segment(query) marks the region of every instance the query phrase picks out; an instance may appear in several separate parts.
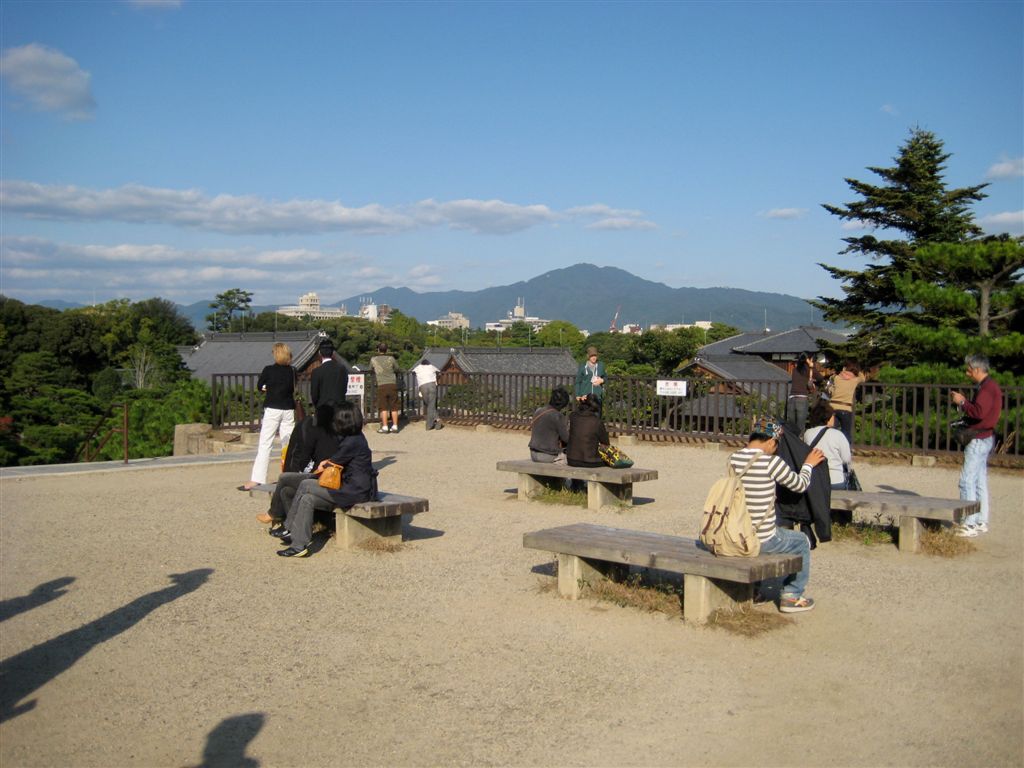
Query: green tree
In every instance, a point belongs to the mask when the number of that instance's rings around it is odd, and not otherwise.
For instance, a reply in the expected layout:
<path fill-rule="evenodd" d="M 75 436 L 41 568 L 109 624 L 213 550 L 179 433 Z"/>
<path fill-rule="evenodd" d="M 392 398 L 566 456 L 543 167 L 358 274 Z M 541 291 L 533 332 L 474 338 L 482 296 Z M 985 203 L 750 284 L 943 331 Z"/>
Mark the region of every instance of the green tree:
<path fill-rule="evenodd" d="M 873 234 L 843 238 L 847 247 L 840 253 L 869 258 L 871 262 L 861 271 L 820 264 L 832 277 L 842 282 L 843 298 L 820 298 L 815 304 L 829 321 L 850 323 L 858 329 L 843 352 L 858 354 L 865 362 L 883 359 L 912 359 L 914 352 L 891 333 L 891 327 L 906 307 L 893 279 L 899 276 L 920 277 L 916 248 L 929 243 L 961 243 L 980 234 L 969 205 L 984 198 L 984 184 L 949 190 L 942 179 L 949 155 L 944 150 L 943 142 L 931 132 L 916 128 L 899 150 L 893 167 L 869 167 L 884 183 L 875 185 L 848 178 L 845 182 L 861 198 L 844 206 L 822 205 L 826 210 L 845 221 L 860 223 L 892 239 L 880 239 Z"/>
<path fill-rule="evenodd" d="M 539 330 L 535 336 L 535 342 L 539 345 L 545 347 L 563 347 L 571 349 L 577 355 L 584 344 L 585 338 L 578 328 L 570 322 L 562 320 L 554 320 Z"/>
<path fill-rule="evenodd" d="M 217 295 L 215 301 L 210 303 L 209 307 L 215 311 L 205 317 L 210 331 L 232 331 L 235 312 L 242 312 L 242 330 L 244 330 L 245 318 L 249 312 L 253 294 L 238 288 L 233 288 Z"/>
<path fill-rule="evenodd" d="M 1024 372 L 1024 335 L 1012 325 L 1024 308 L 1024 285 L 1021 280 L 1024 263 L 1024 244 L 1008 239 L 990 238 L 985 240 L 962 243 L 928 244 L 916 249 L 914 270 L 892 277 L 897 298 L 909 310 L 897 314 L 890 326 L 892 336 L 905 347 L 916 350 L 918 362 L 942 363 L 955 361 L 972 351 L 988 355 L 998 367 Z"/>

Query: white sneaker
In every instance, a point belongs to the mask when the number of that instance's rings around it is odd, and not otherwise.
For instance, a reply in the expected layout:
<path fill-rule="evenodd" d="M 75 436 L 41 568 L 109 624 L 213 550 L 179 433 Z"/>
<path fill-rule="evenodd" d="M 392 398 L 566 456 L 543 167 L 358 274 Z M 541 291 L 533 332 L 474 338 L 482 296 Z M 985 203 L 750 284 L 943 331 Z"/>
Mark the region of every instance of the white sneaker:
<path fill-rule="evenodd" d="M 961 526 L 954 529 L 954 533 L 957 537 L 970 538 L 977 537 L 979 534 L 977 529 L 972 526 Z"/>
<path fill-rule="evenodd" d="M 974 526 L 974 530 L 979 534 L 985 534 L 989 532 L 989 528 L 988 528 L 987 524 L 982 523 Z"/>
<path fill-rule="evenodd" d="M 392 425 L 390 429 L 390 432 L 395 433 L 399 432 L 399 429 L 397 425 Z"/>

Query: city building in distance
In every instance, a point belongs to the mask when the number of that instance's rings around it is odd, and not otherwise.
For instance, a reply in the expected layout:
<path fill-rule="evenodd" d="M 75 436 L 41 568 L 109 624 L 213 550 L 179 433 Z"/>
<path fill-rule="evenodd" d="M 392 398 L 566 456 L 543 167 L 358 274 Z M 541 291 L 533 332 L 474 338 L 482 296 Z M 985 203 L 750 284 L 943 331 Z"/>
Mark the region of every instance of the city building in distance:
<path fill-rule="evenodd" d="M 426 325 L 435 326 L 444 329 L 458 329 L 463 328 L 468 329 L 470 326 L 469 318 L 461 313 L 450 311 L 444 316 L 436 320 L 427 321 Z"/>
<path fill-rule="evenodd" d="M 318 295 L 313 291 L 300 297 L 298 305 L 292 305 L 282 306 L 277 309 L 277 314 L 295 318 L 309 317 L 316 320 L 340 318 L 348 316 L 347 310 L 344 304 L 337 308 L 321 308 Z"/>
<path fill-rule="evenodd" d="M 503 332 L 510 329 L 512 325 L 519 322 L 523 322 L 531 326 L 533 331 L 536 332 L 552 321 L 526 315 L 525 304 L 523 298 L 518 298 L 516 307 L 511 311 L 509 311 L 506 318 L 498 321 L 485 323 L 485 331 Z"/>

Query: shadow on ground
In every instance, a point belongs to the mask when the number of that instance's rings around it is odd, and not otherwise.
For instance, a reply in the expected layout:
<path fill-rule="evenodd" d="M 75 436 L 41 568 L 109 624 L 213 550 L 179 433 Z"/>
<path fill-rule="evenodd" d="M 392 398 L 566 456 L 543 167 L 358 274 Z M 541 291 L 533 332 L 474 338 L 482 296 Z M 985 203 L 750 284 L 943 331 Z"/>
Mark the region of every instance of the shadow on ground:
<path fill-rule="evenodd" d="M 245 753 L 249 743 L 253 740 L 262 728 L 265 721 L 265 715 L 261 713 L 250 713 L 226 718 L 222 721 L 208 734 L 201 764 L 190 768 L 259 768 L 260 762 L 254 758 L 246 757 Z"/>
<path fill-rule="evenodd" d="M 36 704 L 35 699 L 17 706 L 20 701 L 68 669 L 93 648 L 132 627 L 157 608 L 197 589 L 207 581 L 214 569 L 204 568 L 169 576 L 174 585 L 150 593 L 79 628 L 65 633 L 35 646 L 0 663 L 0 723 L 32 710 Z"/>
<path fill-rule="evenodd" d="M 63 577 L 38 585 L 29 594 L 0 602 L 0 622 L 5 621 L 21 613 L 28 611 L 45 604 L 67 593 L 66 587 L 75 581 L 75 577 Z"/>

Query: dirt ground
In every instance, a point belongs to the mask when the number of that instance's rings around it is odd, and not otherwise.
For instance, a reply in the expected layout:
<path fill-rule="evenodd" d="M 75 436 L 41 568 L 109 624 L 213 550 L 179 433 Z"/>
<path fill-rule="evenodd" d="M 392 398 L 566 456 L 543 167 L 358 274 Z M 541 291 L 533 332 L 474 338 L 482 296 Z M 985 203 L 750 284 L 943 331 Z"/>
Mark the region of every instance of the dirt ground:
<path fill-rule="evenodd" d="M 306 560 L 276 558 L 275 542 L 253 518 L 267 503 L 234 490 L 249 474 L 244 462 L 58 476 L 8 477 L 0 481 L 0 706 L 0 765 L 21 766 L 699 766 L 1018 766 L 1024 764 L 1024 478 L 1018 473 L 990 474 L 993 528 L 967 557 L 945 559 L 850 542 L 824 544 L 814 551 L 810 587 L 818 607 L 779 631 L 751 639 L 608 603 L 562 600 L 549 588 L 551 556 L 521 546 L 524 532 L 579 521 L 694 536 L 705 491 L 723 469 L 726 454 L 699 447 L 642 444 L 627 449 L 640 467 L 656 468 L 661 479 L 636 485 L 637 506 L 618 513 L 516 501 L 513 476 L 495 471 L 497 460 L 527 456 L 525 434 L 453 428 L 431 433 L 414 424 L 396 436 L 367 431 L 385 490 L 430 498 L 430 511 L 414 518 L 403 551 L 338 553 L 330 545 Z M 956 497 L 957 473 L 952 469 L 862 464 L 857 471 L 866 489 Z"/>

